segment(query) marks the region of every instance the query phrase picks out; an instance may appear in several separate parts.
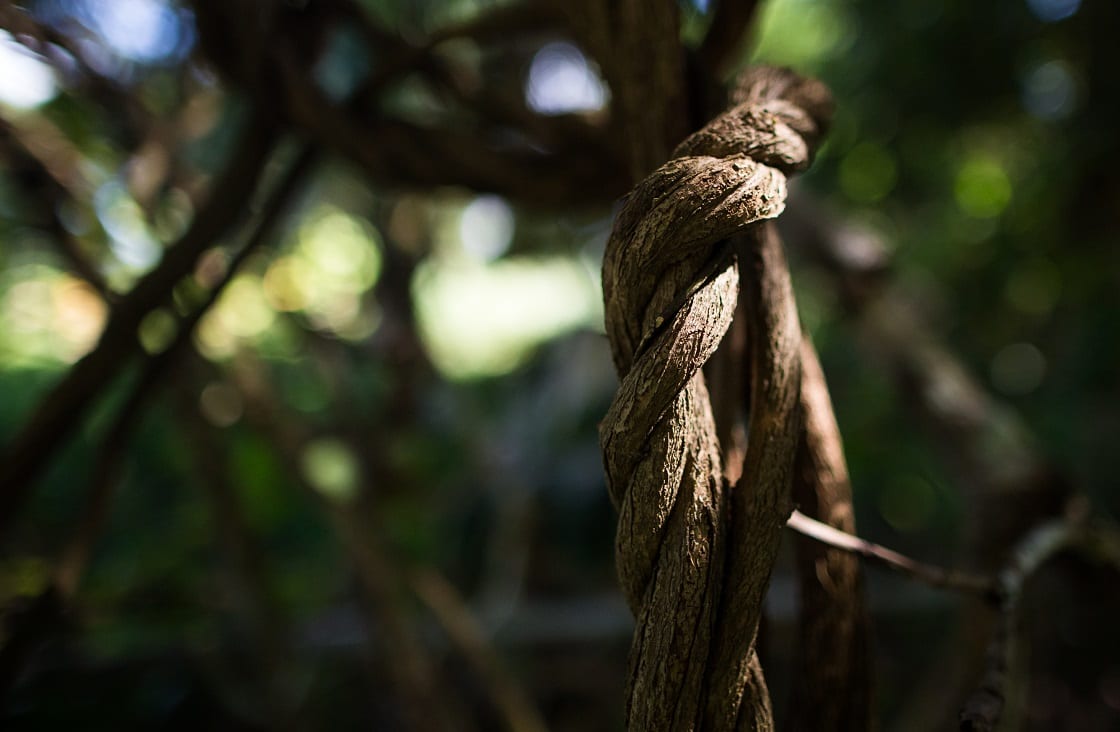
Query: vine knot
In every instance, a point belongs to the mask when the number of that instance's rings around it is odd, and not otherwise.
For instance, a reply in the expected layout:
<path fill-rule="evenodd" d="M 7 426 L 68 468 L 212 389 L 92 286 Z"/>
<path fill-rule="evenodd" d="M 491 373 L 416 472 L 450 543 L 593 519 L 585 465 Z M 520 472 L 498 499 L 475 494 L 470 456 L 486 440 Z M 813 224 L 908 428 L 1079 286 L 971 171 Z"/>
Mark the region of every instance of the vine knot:
<path fill-rule="evenodd" d="M 730 728 L 717 720 L 739 718 L 737 699 L 734 712 L 706 709 L 705 693 L 728 671 L 716 668 L 714 644 L 720 619 L 729 523 L 718 444 L 708 391 L 701 371 L 730 326 L 738 298 L 739 271 L 727 240 L 757 222 L 778 216 L 785 207 L 787 175 L 807 167 L 832 110 L 826 87 L 787 70 L 759 66 L 746 72 L 731 94 L 731 107 L 677 146 L 672 158 L 635 187 L 618 216 L 606 248 L 603 271 L 606 327 L 621 384 L 600 429 L 609 490 L 620 515 L 615 549 L 620 581 L 638 624 L 632 649 L 628 723 L 632 729 Z M 733 685 L 741 691 L 751 670 L 737 663 Z M 764 586 L 770 574 L 768 564 L 760 577 L 734 579 Z M 748 642 L 738 653 L 744 660 L 754 653 Z"/>

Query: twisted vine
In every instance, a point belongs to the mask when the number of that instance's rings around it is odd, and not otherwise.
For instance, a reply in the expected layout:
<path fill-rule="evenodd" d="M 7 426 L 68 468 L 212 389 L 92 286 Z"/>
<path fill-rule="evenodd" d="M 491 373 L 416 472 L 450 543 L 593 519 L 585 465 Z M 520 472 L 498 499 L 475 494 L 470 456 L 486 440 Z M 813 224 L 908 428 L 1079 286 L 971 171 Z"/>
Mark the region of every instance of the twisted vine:
<path fill-rule="evenodd" d="M 619 579 L 637 623 L 630 659 L 627 723 L 630 729 L 770 729 L 770 705 L 753 646 L 763 595 L 789 505 L 789 478 L 796 447 L 800 333 L 780 243 L 766 220 L 778 216 L 784 208 L 787 175 L 805 167 L 830 114 L 830 98 L 824 86 L 785 70 L 761 67 L 746 72 L 732 95 L 732 107 L 678 145 L 672 158 L 634 188 L 618 216 L 604 255 L 603 278 L 607 332 L 621 383 L 600 433 L 610 495 L 619 512 L 616 546 Z M 739 486 L 726 486 L 710 399 L 701 369 L 719 344 L 734 315 L 741 277 L 745 284 L 752 370 L 746 463 Z"/>

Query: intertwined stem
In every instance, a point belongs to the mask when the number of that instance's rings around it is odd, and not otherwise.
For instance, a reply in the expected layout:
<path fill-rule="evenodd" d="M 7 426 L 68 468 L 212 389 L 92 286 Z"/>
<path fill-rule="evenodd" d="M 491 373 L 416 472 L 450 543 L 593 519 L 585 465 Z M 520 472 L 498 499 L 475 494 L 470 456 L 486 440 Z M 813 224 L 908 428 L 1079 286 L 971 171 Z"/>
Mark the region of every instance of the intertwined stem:
<path fill-rule="evenodd" d="M 790 474 L 797 443 L 800 333 L 781 245 L 771 227 L 757 223 L 782 213 L 786 194 L 786 173 L 805 167 L 831 109 L 827 92 L 820 84 L 778 69 L 760 68 L 746 73 L 734 98 L 735 105 L 678 146 L 671 159 L 636 186 L 619 215 L 607 246 L 603 271 L 607 331 L 621 384 L 600 431 L 611 496 L 620 513 L 616 547 L 619 576 L 638 624 L 633 645 L 627 718 L 630 729 L 766 729 L 772 726 L 769 703 L 753 648 L 762 600 L 789 505 Z M 736 487 L 727 487 L 702 365 L 711 357 L 732 320 L 741 278 L 746 284 L 750 307 L 751 406 L 744 480 Z"/>

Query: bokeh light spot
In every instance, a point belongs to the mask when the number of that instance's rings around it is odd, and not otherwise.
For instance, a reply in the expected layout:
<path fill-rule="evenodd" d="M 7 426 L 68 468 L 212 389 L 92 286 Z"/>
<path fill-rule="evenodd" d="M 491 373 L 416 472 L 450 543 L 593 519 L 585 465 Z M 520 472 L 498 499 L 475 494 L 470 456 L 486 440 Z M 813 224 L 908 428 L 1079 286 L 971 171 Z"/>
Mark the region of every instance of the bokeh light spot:
<path fill-rule="evenodd" d="M 237 275 L 223 293 L 215 311 L 223 327 L 237 337 L 249 339 L 259 335 L 271 325 L 275 318 L 275 312 L 264 298 L 259 277 L 249 274 Z"/>
<path fill-rule="evenodd" d="M 31 52 L 22 46 L 7 31 L 0 31 L 0 105 L 21 110 L 33 109 L 53 99 L 57 92 L 57 87 L 52 69 Z"/>
<path fill-rule="evenodd" d="M 525 90 L 527 102 L 535 112 L 550 115 L 599 110 L 606 104 L 608 93 L 604 83 L 583 54 L 575 45 L 565 42 L 553 42 L 545 45 L 536 53 L 531 64 Z"/>
<path fill-rule="evenodd" d="M 1000 164 L 989 158 L 978 157 L 969 159 L 960 169 L 956 178 L 954 192 L 956 201 L 960 209 L 965 213 L 976 218 L 992 218 L 1001 214 L 1011 200 L 1012 188 L 1008 175 Z"/>
<path fill-rule="evenodd" d="M 289 256 L 281 256 L 270 265 L 263 278 L 263 290 L 268 303 L 277 310 L 287 312 L 303 310 L 310 301 L 311 294 L 308 290 L 308 278 L 301 273 L 303 266 L 296 258 Z"/>
<path fill-rule="evenodd" d="M 161 308 L 153 311 L 143 318 L 138 328 L 137 334 L 139 342 L 146 353 L 154 355 L 165 351 L 174 339 L 178 329 L 178 321 L 170 311 Z"/>
<path fill-rule="evenodd" d="M 98 293 L 84 281 L 41 265 L 17 268 L 15 281 L 0 298 L 0 360 L 9 364 L 28 365 L 72 363 L 89 351 L 96 343 L 107 317 L 107 307 Z"/>
<path fill-rule="evenodd" d="M 1034 67 L 1025 76 L 1022 87 L 1022 100 L 1024 108 L 1035 117 L 1045 120 L 1055 120 L 1068 117 L 1075 108 L 1076 98 L 1076 84 L 1070 66 L 1061 60 L 1052 60 Z"/>
<path fill-rule="evenodd" d="M 754 55 L 755 60 L 798 67 L 812 67 L 829 57 L 842 51 L 854 42 L 856 34 L 855 29 L 847 14 L 836 4 L 816 2 L 812 0 L 777 0 L 763 4 L 759 22 L 759 37 Z"/>
<path fill-rule="evenodd" d="M 514 229 L 514 218 L 512 210 L 502 197 L 494 195 L 485 195 L 477 197 L 464 208 L 460 217 L 459 233 L 462 246 L 466 253 L 481 261 L 490 261 L 500 256 L 506 252 L 512 240 Z"/>
<path fill-rule="evenodd" d="M 301 456 L 301 468 L 305 478 L 313 487 L 329 499 L 340 502 L 348 502 L 356 496 L 358 491 L 359 467 L 356 458 L 343 442 L 333 439 L 325 438 L 311 442 L 305 447 Z"/>
<path fill-rule="evenodd" d="M 501 375 L 513 369 L 538 345 L 562 333 L 580 327 L 592 327 L 601 320 L 601 296 L 590 272 L 576 260 L 554 257 L 546 259 L 503 259 L 490 264 L 432 261 L 421 266 L 414 281 L 413 296 L 423 339 L 437 367 L 449 378 L 464 379 Z"/>
<path fill-rule="evenodd" d="M 1027 0 L 1028 5 L 1037 17 L 1046 22 L 1056 22 L 1070 17 L 1076 13 L 1080 7 L 1082 0 Z"/>
<path fill-rule="evenodd" d="M 95 345 L 103 329 L 108 313 L 108 308 L 98 293 L 86 282 L 70 276 L 63 276 L 56 281 L 52 289 L 52 296 L 54 307 L 53 327 L 64 343 L 62 354 L 65 360 L 72 362 L 84 355 Z"/>
<path fill-rule="evenodd" d="M 118 180 L 112 180 L 99 187 L 94 196 L 94 204 L 97 215 L 104 228 L 110 235 L 110 248 L 118 260 L 126 266 L 139 270 L 148 269 L 158 261 L 163 249 L 148 229 L 143 210 Z"/>
<path fill-rule="evenodd" d="M 191 28 L 174 8 L 162 0 L 86 0 L 85 8 L 88 19 L 93 28 L 119 57 L 140 62 L 152 62 L 180 56 L 186 51 L 193 40 L 190 36 Z"/>
<path fill-rule="evenodd" d="M 361 295 L 375 285 L 381 270 L 380 237 L 378 231 L 367 223 L 333 207 L 325 206 L 299 229 L 296 244 L 289 254 L 277 259 L 265 274 L 264 292 L 268 302 L 276 309 L 290 311 L 304 311 L 315 328 L 336 332 L 353 332 L 361 315 Z"/>

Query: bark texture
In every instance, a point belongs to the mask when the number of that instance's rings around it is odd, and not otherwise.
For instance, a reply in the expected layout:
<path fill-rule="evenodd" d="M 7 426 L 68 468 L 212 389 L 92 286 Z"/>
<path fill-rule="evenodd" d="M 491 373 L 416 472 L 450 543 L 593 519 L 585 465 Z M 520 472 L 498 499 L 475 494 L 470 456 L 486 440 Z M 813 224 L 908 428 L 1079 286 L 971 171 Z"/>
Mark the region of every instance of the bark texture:
<path fill-rule="evenodd" d="M 763 598 L 789 505 L 789 482 L 797 443 L 800 333 L 781 244 L 771 226 L 755 224 L 781 214 L 786 196 L 786 175 L 804 167 L 831 111 L 825 87 L 784 70 L 757 67 L 745 74 L 733 96 L 733 107 L 678 145 L 672 158 L 635 187 L 619 215 L 607 246 L 603 274 L 607 331 L 621 384 L 600 431 L 611 497 L 620 513 L 616 547 L 619 576 L 637 624 L 632 650 L 626 722 L 631 730 L 772 729 L 770 704 L 753 646 Z M 741 277 L 750 301 L 751 405 L 744 481 L 734 489 L 727 488 L 710 400 L 701 367 L 714 354 L 734 315 Z"/>
<path fill-rule="evenodd" d="M 795 656 L 794 689 L 790 711 L 790 729 L 800 732 L 823 730 L 867 730 L 872 728 L 870 622 L 864 600 L 858 557 L 800 535 L 795 546 L 800 593 L 799 634 Z M 803 513 L 851 535 L 855 530 L 852 490 L 842 445 L 825 378 L 813 345 L 806 337 L 801 348 L 802 380 L 801 384 L 802 440 L 798 450 L 792 497 Z"/>

